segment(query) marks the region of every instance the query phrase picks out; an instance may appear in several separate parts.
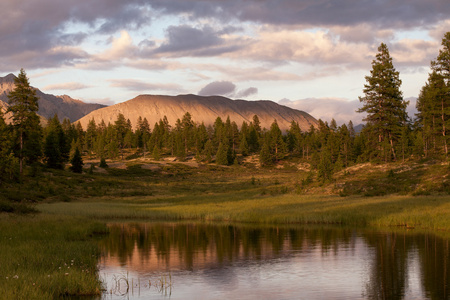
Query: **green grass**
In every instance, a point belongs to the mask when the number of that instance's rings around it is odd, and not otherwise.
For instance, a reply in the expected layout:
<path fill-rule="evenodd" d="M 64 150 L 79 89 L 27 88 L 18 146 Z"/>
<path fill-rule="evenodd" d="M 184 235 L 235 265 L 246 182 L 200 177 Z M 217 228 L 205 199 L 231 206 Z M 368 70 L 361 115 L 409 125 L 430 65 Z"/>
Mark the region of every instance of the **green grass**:
<path fill-rule="evenodd" d="M 170 198 L 148 201 L 144 198 L 135 199 L 136 204 L 115 202 L 59 203 L 38 205 L 38 209 L 49 214 L 79 216 L 94 218 L 101 220 L 127 219 L 164 220 L 192 220 L 238 222 L 249 223 L 281 224 L 298 223 L 307 224 L 314 223 L 352 225 L 357 226 L 404 226 L 435 230 L 450 230 L 450 196 L 394 196 L 372 197 L 353 197 L 297 195 L 260 196 L 240 197 L 231 192 L 226 194 L 191 197 Z"/>
<path fill-rule="evenodd" d="M 27 216 L 10 216 L 3 214 L 0 217 L 0 299 L 51 299 L 66 296 L 101 295 L 101 284 L 97 275 L 97 264 L 99 253 L 96 236 L 106 232 L 106 226 L 83 219 L 66 217 L 62 218 L 45 215 Z"/>
<path fill-rule="evenodd" d="M 418 230 L 425 230 L 450 232 L 450 206 L 448 166 L 440 164 L 402 164 L 353 166 L 335 175 L 333 182 L 323 184 L 316 181 L 313 172 L 300 171 L 290 166 L 277 169 L 266 169 L 201 165 L 197 168 L 179 164 L 162 164 L 158 170 L 141 169 L 141 163 L 128 161 L 128 169 L 107 168 L 106 173 L 76 174 L 61 170 L 42 170 L 34 177 L 25 177 L 20 184 L 4 184 L 0 190 L 0 237 L 0 290 L 4 299 L 49 299 L 69 295 L 98 295 L 102 291 L 96 268 L 99 252 L 96 236 L 106 231 L 105 223 L 112 220 L 175 220 L 231 222 L 263 224 L 332 224 L 379 227 L 404 226 Z"/>
<path fill-rule="evenodd" d="M 414 162 L 406 164 L 373 165 L 367 164 L 353 167 L 337 174 L 334 182 L 324 185 L 310 179 L 311 173 L 290 168 L 272 169 L 239 168 L 202 165 L 198 168 L 179 164 L 160 165 L 160 171 L 153 171 L 141 168 L 141 163 L 128 163 L 128 169 L 108 169 L 109 174 L 79 175 L 74 174 L 66 181 L 61 180 L 68 175 L 58 171 L 48 178 L 57 190 L 65 187 L 70 190 L 71 202 L 58 202 L 51 196 L 36 207 L 40 211 L 57 216 L 62 215 L 86 217 L 100 220 L 121 219 L 174 220 L 197 220 L 262 223 L 323 223 L 365 226 L 404 226 L 421 228 L 450 230 L 449 218 L 450 214 L 450 197 L 446 191 L 448 183 L 448 166 L 440 164 L 421 164 Z"/>

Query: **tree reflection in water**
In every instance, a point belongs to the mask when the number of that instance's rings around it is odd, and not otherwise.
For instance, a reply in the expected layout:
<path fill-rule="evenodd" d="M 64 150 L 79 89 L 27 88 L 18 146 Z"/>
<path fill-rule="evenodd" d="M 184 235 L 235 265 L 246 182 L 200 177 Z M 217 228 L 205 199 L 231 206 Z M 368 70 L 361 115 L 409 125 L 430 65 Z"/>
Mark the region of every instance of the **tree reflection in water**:
<path fill-rule="evenodd" d="M 230 265 L 237 261 L 246 261 L 263 262 L 272 259 L 314 255 L 338 256 L 340 250 L 345 249 L 354 256 L 364 244 L 366 256 L 364 259 L 368 265 L 366 283 L 361 292 L 362 297 L 369 299 L 403 299 L 410 291 L 411 275 L 414 262 L 419 268 L 419 288 L 422 294 L 411 296 L 432 299 L 449 299 L 450 275 L 449 240 L 442 239 L 430 234 L 412 234 L 405 231 L 381 232 L 348 228 L 318 226 L 304 227 L 267 227 L 200 224 L 160 223 L 129 224 L 110 224 L 110 235 L 100 243 L 104 255 L 102 264 L 125 266 L 130 270 L 142 273 L 155 272 L 170 272 L 176 270 L 216 270 Z"/>

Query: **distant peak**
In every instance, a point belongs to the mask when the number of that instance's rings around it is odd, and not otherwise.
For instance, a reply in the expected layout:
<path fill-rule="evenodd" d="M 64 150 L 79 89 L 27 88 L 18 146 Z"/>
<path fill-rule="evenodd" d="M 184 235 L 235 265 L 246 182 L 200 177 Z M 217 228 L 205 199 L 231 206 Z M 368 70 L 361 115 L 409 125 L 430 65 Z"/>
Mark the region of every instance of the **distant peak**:
<path fill-rule="evenodd" d="M 0 77 L 0 81 L 5 82 L 14 82 L 14 81 L 16 77 L 14 74 L 11 73 L 9 74 L 4 77 Z"/>

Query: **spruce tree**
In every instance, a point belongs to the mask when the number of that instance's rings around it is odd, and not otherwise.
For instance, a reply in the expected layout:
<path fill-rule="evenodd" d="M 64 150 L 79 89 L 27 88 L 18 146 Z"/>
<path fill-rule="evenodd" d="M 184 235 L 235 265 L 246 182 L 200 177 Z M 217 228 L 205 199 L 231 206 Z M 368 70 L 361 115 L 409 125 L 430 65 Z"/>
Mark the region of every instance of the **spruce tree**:
<path fill-rule="evenodd" d="M 78 147 L 75 147 L 74 153 L 72 158 L 70 162 L 72 166 L 70 168 L 71 171 L 75 173 L 82 173 L 83 165 L 84 165 L 81 154 Z"/>
<path fill-rule="evenodd" d="M 160 152 L 159 148 L 155 145 L 153 149 L 152 155 L 154 160 L 157 161 L 161 160 L 160 159 Z"/>
<path fill-rule="evenodd" d="M 47 134 L 45 138 L 44 145 L 44 151 L 45 161 L 48 168 L 61 169 L 63 168 L 63 161 L 59 145 L 59 140 L 56 132 L 52 130 L 47 133 Z"/>
<path fill-rule="evenodd" d="M 14 156 L 12 151 L 11 134 L 9 127 L 4 120 L 3 113 L 0 106 L 0 186 L 2 180 L 11 179 L 14 177 L 14 171 L 16 164 L 16 159 Z"/>
<path fill-rule="evenodd" d="M 125 117 L 122 113 L 119 113 L 119 114 L 115 122 L 115 127 L 116 136 L 115 138 L 119 148 L 120 148 L 122 160 L 124 159 L 124 152 L 123 152 L 125 145 L 125 137 L 129 129 L 129 125 Z"/>
<path fill-rule="evenodd" d="M 271 125 L 270 130 L 267 135 L 266 133 L 265 139 L 268 139 L 269 146 L 270 148 L 270 152 L 274 160 L 277 161 L 281 159 L 284 155 L 286 146 L 283 137 L 282 133 L 278 125 L 276 120 L 275 119 Z"/>
<path fill-rule="evenodd" d="M 229 164 L 228 157 L 228 145 L 224 143 L 220 143 L 218 149 L 216 156 L 216 164 L 221 165 L 227 165 Z"/>
<path fill-rule="evenodd" d="M 259 157 L 260 165 L 263 166 L 268 166 L 273 164 L 274 162 L 274 157 L 271 152 L 271 148 L 270 144 L 269 139 L 265 138 L 262 146 Z"/>
<path fill-rule="evenodd" d="M 98 134 L 97 127 L 95 120 L 92 118 L 88 123 L 85 136 L 86 149 L 90 155 L 94 148 L 95 142 L 97 138 L 97 132 Z"/>
<path fill-rule="evenodd" d="M 49 119 L 47 127 L 45 128 L 44 151 L 44 159 L 46 163 L 47 167 L 52 168 L 59 169 L 63 169 L 64 162 L 68 160 L 69 153 L 67 152 L 66 139 L 62 126 L 56 114 L 53 118 Z"/>
<path fill-rule="evenodd" d="M 214 148 L 211 140 L 209 138 L 205 144 L 204 150 L 203 151 L 203 155 L 207 163 L 211 163 L 212 159 L 212 156 Z"/>
<path fill-rule="evenodd" d="M 25 160 L 31 163 L 38 160 L 41 154 L 41 129 L 39 116 L 36 114 L 39 108 L 38 101 L 35 90 L 31 87 L 24 69 L 21 69 L 19 74 L 15 79 L 15 88 L 8 95 L 10 105 L 7 111 L 12 113 L 12 124 L 14 129 L 17 134 L 18 156 L 19 162 L 20 174 L 23 174 L 23 162 Z"/>
<path fill-rule="evenodd" d="M 377 145 L 379 156 L 385 159 L 391 158 L 396 161 L 395 145 L 401 134 L 402 128 L 407 121 L 407 116 L 406 109 L 407 103 L 403 99 L 402 92 L 400 91 L 401 81 L 399 77 L 399 72 L 395 70 L 387 47 L 383 42 L 378 49 L 378 53 L 372 63 L 372 68 L 370 76 L 365 77 L 367 83 L 364 86 L 364 92 L 365 96 L 358 99 L 364 104 L 358 111 L 367 113 L 367 115 L 363 120 L 367 122 L 367 128 L 370 129 L 370 135 L 372 140 Z M 385 153 L 387 149 L 390 153 Z"/>
<path fill-rule="evenodd" d="M 447 131 L 450 126 L 450 32 L 447 32 L 444 36 L 442 43 L 443 48 L 439 52 L 439 54 L 436 60 L 432 62 L 433 71 L 442 76 L 444 83 L 441 92 L 442 92 L 438 99 L 437 98 L 438 102 L 440 114 L 439 118 L 440 124 L 440 133 L 443 144 L 444 151 L 446 158 L 449 152 L 448 147 L 449 140 Z"/>

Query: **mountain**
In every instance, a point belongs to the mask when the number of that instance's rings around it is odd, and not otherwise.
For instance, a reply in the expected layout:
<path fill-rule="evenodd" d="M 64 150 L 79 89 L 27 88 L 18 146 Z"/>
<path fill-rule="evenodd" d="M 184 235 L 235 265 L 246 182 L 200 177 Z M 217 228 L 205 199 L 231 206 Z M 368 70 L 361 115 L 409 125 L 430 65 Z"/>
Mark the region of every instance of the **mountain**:
<path fill-rule="evenodd" d="M 85 103 L 79 100 L 74 99 L 66 95 L 62 96 L 57 96 L 50 94 L 43 93 L 39 89 L 35 88 L 36 94 L 39 99 L 39 109 L 38 114 L 48 119 L 57 114 L 61 121 L 66 118 L 73 122 L 94 110 L 105 107 L 105 105 L 97 104 Z M 15 87 L 14 80 L 16 77 L 12 73 L 4 77 L 0 77 L 0 107 L 7 107 L 9 100 L 7 96 Z"/>
<path fill-rule="evenodd" d="M 242 121 L 251 122 L 254 115 L 258 116 L 261 123 L 261 127 L 269 129 L 275 118 L 279 126 L 282 131 L 289 129 L 292 120 L 298 122 L 301 129 L 305 131 L 309 130 L 310 126 L 317 126 L 317 120 L 310 115 L 302 111 L 286 107 L 271 101 L 256 101 L 234 100 L 219 96 L 204 97 L 190 94 L 190 95 L 167 96 L 155 95 L 141 95 L 128 101 L 94 111 L 79 120 L 85 130 L 88 123 L 93 118 L 98 125 L 103 119 L 106 124 L 116 121 L 118 114 L 122 113 L 125 117 L 130 120 L 133 126 L 136 126 L 138 117 L 147 118 L 151 127 L 166 115 L 170 125 L 174 126 L 177 119 L 181 119 L 186 112 L 190 113 L 194 121 L 198 123 L 204 122 L 205 126 L 213 125 L 217 117 L 221 117 L 224 122 L 228 116 L 241 127 Z"/>

